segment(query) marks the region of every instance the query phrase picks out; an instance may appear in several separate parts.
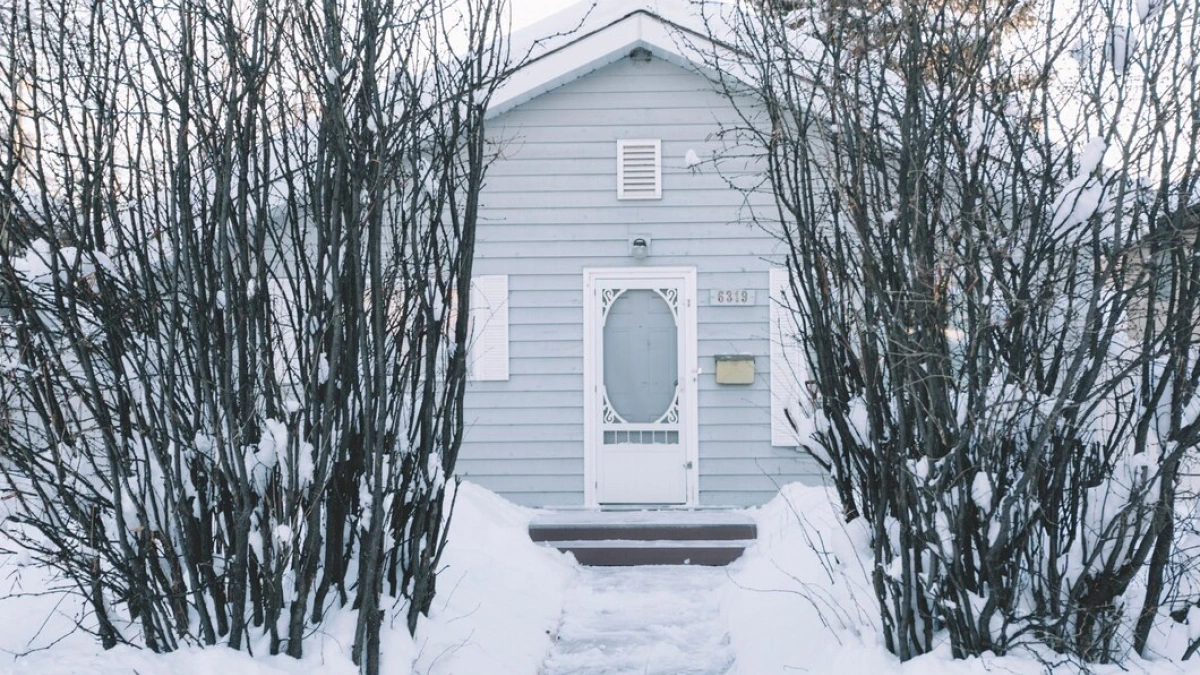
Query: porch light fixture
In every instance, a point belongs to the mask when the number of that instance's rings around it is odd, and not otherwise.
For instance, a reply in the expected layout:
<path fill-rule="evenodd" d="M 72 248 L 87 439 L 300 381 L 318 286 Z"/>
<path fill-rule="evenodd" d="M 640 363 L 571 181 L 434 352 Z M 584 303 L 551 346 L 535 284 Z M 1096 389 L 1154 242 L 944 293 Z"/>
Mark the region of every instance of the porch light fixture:
<path fill-rule="evenodd" d="M 631 240 L 631 255 L 637 260 L 643 260 L 647 257 L 649 250 L 649 244 L 647 239 L 642 237 L 638 237 Z"/>

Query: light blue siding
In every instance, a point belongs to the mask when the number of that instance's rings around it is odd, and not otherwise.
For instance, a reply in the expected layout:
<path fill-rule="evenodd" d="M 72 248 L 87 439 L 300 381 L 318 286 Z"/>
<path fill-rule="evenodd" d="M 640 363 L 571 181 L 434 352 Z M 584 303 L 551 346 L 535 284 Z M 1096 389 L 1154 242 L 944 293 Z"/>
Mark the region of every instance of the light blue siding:
<path fill-rule="evenodd" d="M 658 59 L 638 64 L 626 59 L 594 72 L 513 109 L 488 123 L 491 146 L 500 156 L 488 174 L 477 237 L 475 274 L 509 274 L 510 380 L 470 383 L 466 400 L 466 435 L 459 461 L 459 473 L 518 502 L 549 507 L 584 504 L 583 393 L 583 269 L 634 266 L 627 238 L 636 233 L 653 239 L 645 266 L 688 266 L 697 268 L 698 306 L 700 502 L 706 505 L 751 505 L 771 499 L 778 485 L 796 480 L 818 481 L 816 466 L 792 449 L 771 447 L 768 354 L 768 268 L 782 251 L 779 242 L 750 221 L 743 195 L 728 187 L 727 179 L 746 179 L 745 160 L 726 161 L 719 170 L 708 162 L 693 170 L 684 165 L 689 149 L 706 160 L 725 148 L 717 136 L 722 124 L 739 124 L 737 112 L 702 76 Z M 621 202 L 616 199 L 616 140 L 624 138 L 662 139 L 662 200 Z M 750 386 L 716 385 L 714 355 L 755 354 L 757 375 Z M 710 307 L 709 289 L 748 288 L 757 292 L 756 306 Z"/>

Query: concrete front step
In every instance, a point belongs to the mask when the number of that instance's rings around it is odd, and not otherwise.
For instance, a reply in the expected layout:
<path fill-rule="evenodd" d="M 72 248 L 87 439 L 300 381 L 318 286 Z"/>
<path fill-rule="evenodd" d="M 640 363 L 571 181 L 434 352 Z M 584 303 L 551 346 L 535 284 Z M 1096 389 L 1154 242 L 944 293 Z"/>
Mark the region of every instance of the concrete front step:
<path fill-rule="evenodd" d="M 756 524 L 746 515 L 724 511 L 655 510 L 651 511 L 565 511 L 541 513 L 530 522 L 529 531 L 531 539 L 573 554 L 581 564 L 599 566 L 665 565 L 725 565 L 737 559 L 756 537 Z"/>
<path fill-rule="evenodd" d="M 674 565 L 699 565 L 714 566 L 727 565 L 740 557 L 752 540 L 685 541 L 673 540 L 593 540 L 589 541 L 555 541 L 546 543 L 562 551 L 572 553 L 580 564 L 595 566 Z"/>

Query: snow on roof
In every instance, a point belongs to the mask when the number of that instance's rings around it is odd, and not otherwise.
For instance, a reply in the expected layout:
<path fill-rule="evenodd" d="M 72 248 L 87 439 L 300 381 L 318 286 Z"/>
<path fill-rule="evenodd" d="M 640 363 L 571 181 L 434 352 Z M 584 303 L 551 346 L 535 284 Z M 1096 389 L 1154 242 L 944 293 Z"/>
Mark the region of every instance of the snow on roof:
<path fill-rule="evenodd" d="M 714 0 L 702 2 L 694 0 L 582 0 L 515 32 L 511 36 L 514 49 L 531 46 L 534 41 L 542 42 L 545 49 L 551 49 L 578 38 L 582 34 L 586 34 L 618 21 L 634 13 L 641 12 L 702 34 L 706 32 L 702 12 L 712 13 L 713 9 L 725 4 Z"/>
<path fill-rule="evenodd" d="M 716 0 L 584 0 L 510 35 L 510 49 L 519 64 L 492 98 L 487 116 L 494 117 L 555 88 L 623 58 L 639 46 L 662 59 L 684 66 L 705 70 L 709 68 L 714 50 L 732 53 L 734 48 L 719 37 L 730 33 L 725 18 L 735 6 Z"/>

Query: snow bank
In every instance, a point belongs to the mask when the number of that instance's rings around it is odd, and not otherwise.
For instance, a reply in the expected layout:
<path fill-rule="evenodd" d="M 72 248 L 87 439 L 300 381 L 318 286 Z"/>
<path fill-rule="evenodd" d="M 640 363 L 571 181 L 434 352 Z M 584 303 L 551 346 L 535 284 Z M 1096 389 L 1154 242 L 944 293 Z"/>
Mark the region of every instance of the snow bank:
<path fill-rule="evenodd" d="M 888 675 L 1042 675 L 1047 669 L 1032 653 L 953 660 L 946 641 L 934 652 L 901 664 L 881 643 L 875 601 L 869 585 L 869 539 L 859 523 L 844 524 L 826 488 L 786 485 L 770 504 L 746 512 L 758 522 L 759 541 L 727 569 L 729 581 L 720 589 L 721 609 L 736 655 L 735 675 L 770 675 L 793 672 Z M 421 620 L 415 641 L 405 632 L 402 607 L 397 607 L 384 635 L 384 673 L 388 675 L 536 675 L 551 646 L 568 586 L 577 570 L 567 557 L 529 542 L 526 529 L 533 513 L 468 482 L 459 487 L 454 519 L 430 618 Z M 265 675 L 352 675 L 358 671 L 349 660 L 355 617 L 349 610 L 330 613 L 304 659 L 250 655 L 225 649 L 185 649 L 165 656 L 123 647 L 104 652 L 87 636 L 71 631 L 82 615 L 82 604 L 62 590 L 64 584 L 17 552 L 0 558 L 0 673 L 49 675 L 212 674 Z M 1134 660 L 1121 666 L 1093 666 L 1095 675 L 1115 675 L 1128 672 L 1162 675 L 1189 672 L 1190 663 Z M 1152 640 L 1158 653 L 1177 654 L 1189 637 L 1189 625 L 1175 625 Z M 659 609 L 686 611 L 686 596 L 677 603 L 658 597 Z M 0 551 L 13 547 L 0 533 Z M 655 621 L 648 612 L 638 612 L 643 623 Z M 15 659 L 13 653 L 32 651 L 29 655 Z"/>
<path fill-rule="evenodd" d="M 550 635 L 557 626 L 567 586 L 575 575 L 575 564 L 558 551 L 531 543 L 527 528 L 534 511 L 517 506 L 474 484 L 464 483 L 460 486 L 448 544 L 438 581 L 438 591 L 429 620 L 418 626 L 415 673 L 434 675 L 489 673 L 535 674 L 551 645 Z"/>
<path fill-rule="evenodd" d="M 721 603 L 737 656 L 737 675 L 799 672 L 836 674 L 907 675 L 978 675 L 1000 673 L 1011 675 L 1043 675 L 1048 669 L 1031 653 L 954 660 L 947 640 L 932 653 L 902 663 L 885 649 L 879 630 L 879 616 L 869 583 L 870 555 L 868 533 L 855 524 L 845 524 L 835 509 L 836 497 L 824 488 L 794 484 L 783 487 L 779 495 L 765 506 L 747 511 L 758 522 L 759 540 L 729 569 L 730 580 Z M 1193 672 L 1194 664 L 1166 660 L 1147 661 L 1134 658 L 1122 666 L 1091 666 L 1095 675 L 1135 673 L 1163 675 Z M 1170 637 L 1177 647 L 1183 644 L 1188 626 L 1177 626 Z M 1062 661 L 1061 672 L 1078 672 L 1074 665 Z"/>
<path fill-rule="evenodd" d="M 474 484 L 461 484 L 431 616 L 420 622 L 415 640 L 407 636 L 403 607 L 397 606 L 383 636 L 383 672 L 389 675 L 535 674 L 550 645 L 550 635 L 558 624 L 565 588 L 575 574 L 575 566 L 566 556 L 531 543 L 525 530 L 534 511 L 516 506 Z M 65 584 L 18 552 L 0 556 L 0 673 L 50 675 L 127 675 L 131 674 L 210 675 L 221 673 L 244 675 L 352 675 L 358 671 L 348 657 L 354 630 L 354 613 L 346 610 L 331 611 L 303 660 L 280 656 L 254 656 L 222 648 L 186 649 L 164 655 L 122 647 L 105 652 L 89 636 L 72 631 L 77 621 L 87 621 L 83 604 L 65 592 Z M 12 543 L 0 532 L 0 550 L 14 550 Z"/>
<path fill-rule="evenodd" d="M 104 652 L 92 637 L 74 629 L 78 622 L 89 623 L 86 609 L 78 597 L 67 593 L 68 584 L 45 569 L 34 564 L 1 533 L 0 550 L 15 552 L 0 557 L 0 673 L 15 675 L 128 675 L 132 674 L 211 675 L 219 673 L 245 675 L 307 675 L 316 671 L 326 675 L 356 675 L 357 669 L 334 640 L 353 639 L 353 617 L 346 613 L 332 616 L 328 624 L 341 629 L 322 644 L 321 653 L 314 653 L 299 661 L 285 656 L 255 656 L 223 648 L 185 648 L 168 655 L 122 646 Z"/>
<path fill-rule="evenodd" d="M 864 532 L 842 527 L 833 507 L 833 496 L 823 488 L 793 484 L 784 487 L 776 498 L 763 507 L 747 511 L 757 521 L 758 541 L 730 569 L 731 581 L 722 604 L 737 653 L 738 674 L 801 672 L 875 672 L 887 668 L 893 659 L 876 641 L 871 622 L 877 614 L 858 550 L 868 544 Z"/>

